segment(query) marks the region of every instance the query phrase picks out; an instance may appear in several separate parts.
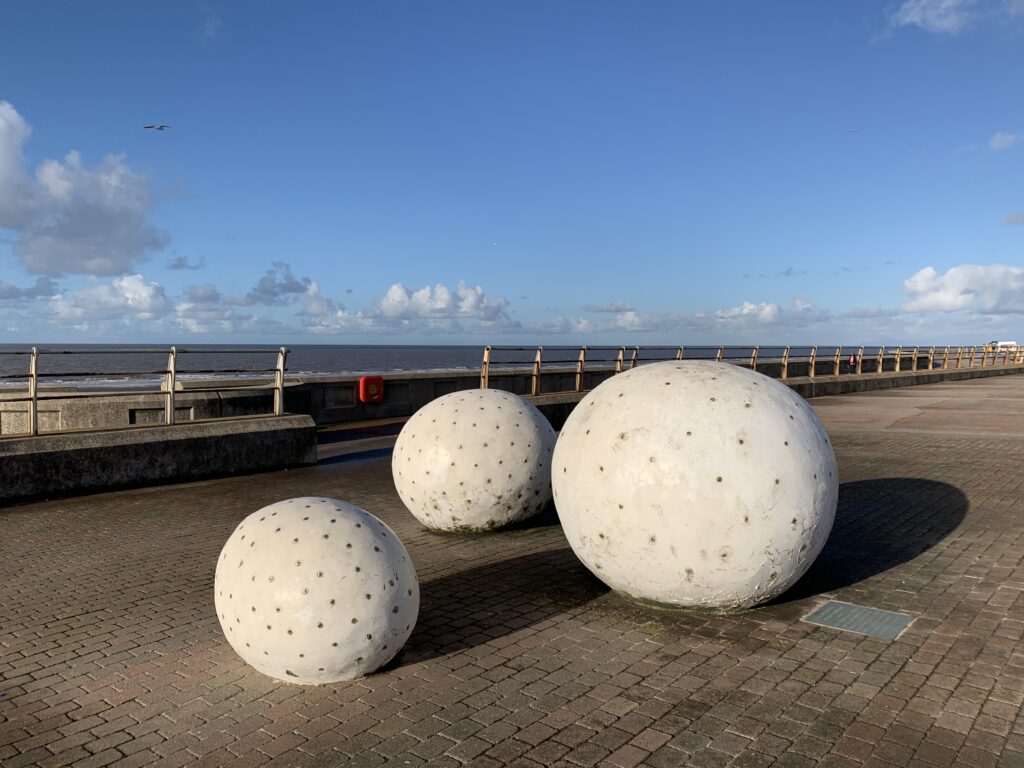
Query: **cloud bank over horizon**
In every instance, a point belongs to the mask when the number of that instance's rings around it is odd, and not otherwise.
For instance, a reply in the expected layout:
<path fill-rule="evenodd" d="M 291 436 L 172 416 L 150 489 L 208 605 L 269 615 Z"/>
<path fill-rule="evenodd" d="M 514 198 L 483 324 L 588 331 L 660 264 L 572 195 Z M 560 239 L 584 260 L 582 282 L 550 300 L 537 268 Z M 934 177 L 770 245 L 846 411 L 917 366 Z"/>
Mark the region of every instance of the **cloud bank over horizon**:
<path fill-rule="evenodd" d="M 105 281 L 92 277 L 83 288 L 62 291 L 52 278 L 41 277 L 25 288 L 0 281 L 0 320 L 9 321 L 3 310 L 14 308 L 28 321 L 27 328 L 124 338 L 140 334 L 172 338 L 184 335 L 286 339 L 315 338 L 320 341 L 374 338 L 384 342 L 405 336 L 447 339 L 523 339 L 566 338 L 583 343 L 753 343 L 757 344 L 820 343 L 971 343 L 983 336 L 1003 334 L 1007 318 L 1024 321 L 1024 268 L 1007 265 L 960 265 L 940 273 L 929 265 L 904 280 L 901 287 L 907 299 L 900 307 L 857 307 L 843 311 L 832 311 L 798 295 L 785 305 L 767 301 L 744 301 L 736 305 L 690 312 L 636 309 L 631 301 L 589 305 L 583 310 L 602 319 L 557 315 L 541 321 L 519 321 L 511 301 L 461 281 L 453 289 L 440 282 L 413 290 L 395 282 L 357 311 L 322 293 L 317 281 L 308 276 L 296 275 L 290 262 L 275 262 L 241 295 L 227 295 L 212 283 L 191 283 L 172 295 L 163 285 L 136 272 Z M 936 338 L 936 323 L 950 317 L 956 338 Z"/>

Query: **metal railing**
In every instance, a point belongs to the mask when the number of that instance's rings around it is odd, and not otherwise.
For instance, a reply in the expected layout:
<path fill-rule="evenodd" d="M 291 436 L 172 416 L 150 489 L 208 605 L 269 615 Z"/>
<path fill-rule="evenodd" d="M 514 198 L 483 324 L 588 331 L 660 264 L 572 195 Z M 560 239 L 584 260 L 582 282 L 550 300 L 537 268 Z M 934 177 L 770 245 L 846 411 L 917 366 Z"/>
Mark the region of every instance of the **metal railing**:
<path fill-rule="evenodd" d="M 530 395 L 586 391 L 586 373 L 617 374 L 644 364 L 673 360 L 696 359 L 734 363 L 785 380 L 790 378 L 794 365 L 803 368 L 806 377 L 897 373 L 909 371 L 1016 365 L 1024 363 L 1024 346 L 994 347 L 990 345 L 930 347 L 768 346 L 566 346 L 544 347 L 510 346 L 485 346 L 480 373 L 480 387 L 489 388 L 492 370 L 530 375 Z M 542 385 L 545 375 L 551 378 L 559 374 L 574 374 L 574 388 L 543 391 Z"/>
<path fill-rule="evenodd" d="M 0 373 L 0 382 L 7 383 L 22 380 L 26 382 L 26 396 L 17 396 L 22 387 L 0 388 L 0 405 L 11 403 L 27 403 L 27 410 L 13 412 L 27 414 L 27 429 L 23 432 L 2 432 L 0 438 L 34 436 L 41 434 L 39 422 L 40 404 L 50 401 L 69 401 L 136 396 L 161 396 L 163 403 L 163 425 L 176 425 L 176 403 L 183 392 L 194 394 L 240 390 L 267 390 L 268 383 L 226 379 L 215 384 L 208 384 L 213 376 L 246 374 L 250 378 L 268 378 L 273 392 L 272 412 L 264 415 L 284 415 L 284 385 L 288 350 L 284 347 L 273 349 L 201 348 L 180 349 L 173 346 L 169 348 L 51 350 L 32 347 L 26 350 L 0 350 L 0 356 L 27 357 L 27 373 Z M 154 370 L 133 369 L 116 371 L 40 371 L 40 359 L 72 355 L 160 355 L 167 354 L 166 368 Z M 179 369 L 179 355 L 212 355 L 248 354 L 276 354 L 276 365 L 272 368 L 199 368 Z M 41 433 L 50 434 L 132 428 L 139 425 L 130 424 L 78 429 L 46 429 Z M 129 383 L 125 388 L 97 387 L 95 379 L 107 376 L 125 377 Z M 160 376 L 159 388 L 149 385 L 138 377 Z M 195 386 L 190 382 L 187 389 L 178 390 L 185 376 L 195 378 Z M 82 380 L 81 389 L 67 389 L 69 380 Z M 59 379 L 62 384 L 46 386 L 45 381 Z"/>

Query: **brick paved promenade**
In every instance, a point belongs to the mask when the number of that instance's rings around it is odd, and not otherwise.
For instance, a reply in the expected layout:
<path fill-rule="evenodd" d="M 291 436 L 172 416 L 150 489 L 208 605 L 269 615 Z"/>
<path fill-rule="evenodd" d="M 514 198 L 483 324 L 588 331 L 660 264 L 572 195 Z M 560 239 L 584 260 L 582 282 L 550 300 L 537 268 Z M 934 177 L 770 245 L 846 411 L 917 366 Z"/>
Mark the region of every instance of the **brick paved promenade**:
<path fill-rule="evenodd" d="M 699 766 L 1024 765 L 1024 377 L 1017 376 L 816 400 L 836 447 L 842 481 L 837 523 L 828 545 L 808 576 L 776 604 L 733 615 L 697 615 L 635 606 L 613 595 L 578 564 L 553 522 L 478 538 L 427 533 L 403 509 L 392 487 L 387 450 L 330 458 L 315 468 L 29 504 L 0 511 L 0 766 L 338 765 Z M 219 549 L 239 520 L 263 504 L 300 494 L 346 498 L 380 516 L 398 531 L 415 559 L 424 593 L 419 623 L 404 652 L 387 670 L 357 682 L 308 689 L 280 684 L 251 671 L 223 641 L 213 607 L 212 579 Z M 885 642 L 800 621 L 824 596 L 909 613 L 916 619 L 897 641 Z"/>

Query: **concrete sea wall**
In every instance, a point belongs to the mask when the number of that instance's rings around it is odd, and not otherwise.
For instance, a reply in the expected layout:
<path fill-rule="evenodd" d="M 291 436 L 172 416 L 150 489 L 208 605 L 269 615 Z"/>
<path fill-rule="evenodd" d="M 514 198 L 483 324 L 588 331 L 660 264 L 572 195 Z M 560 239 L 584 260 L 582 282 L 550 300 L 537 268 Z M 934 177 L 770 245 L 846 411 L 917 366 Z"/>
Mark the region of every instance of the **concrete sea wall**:
<path fill-rule="evenodd" d="M 384 399 L 379 403 L 360 403 L 358 396 L 358 376 L 313 376 L 287 379 L 284 408 L 287 413 L 309 415 L 318 426 L 408 416 L 432 400 L 454 391 L 478 388 L 481 380 L 476 370 L 384 374 Z M 903 370 L 835 375 L 832 360 L 819 360 L 812 378 L 806 362 L 790 362 L 785 383 L 806 398 L 1024 372 L 1024 364 L 927 370 L 927 355 L 922 355 L 914 372 L 912 359 L 904 358 Z M 74 396 L 70 390 L 67 398 L 48 399 L 40 404 L 39 424 L 41 433 L 74 430 L 116 429 L 164 423 L 164 396 L 157 392 L 102 398 Z M 273 409 L 273 390 L 269 383 L 253 381 L 252 388 L 196 393 L 189 392 L 189 384 L 180 384 L 175 397 L 175 418 L 178 424 L 212 419 L 270 414 Z M 578 402 L 575 369 L 544 369 L 540 378 L 540 395 L 534 399 L 539 404 Z M 490 370 L 489 387 L 529 396 L 534 385 L 529 370 Z M 26 403 L 6 401 L 0 393 L 0 435 L 25 434 L 28 424 Z M 588 368 L 583 375 L 582 390 L 589 390 L 614 374 L 613 368 Z M 757 371 L 774 378 L 780 378 L 782 365 L 776 361 L 759 361 Z"/>
<path fill-rule="evenodd" d="M 245 473 L 316 463 L 316 428 L 311 418 L 302 414 L 277 417 L 236 419 L 224 421 L 71 434 L 44 435 L 0 440 L 0 501 L 56 497 L 76 493 Z"/>

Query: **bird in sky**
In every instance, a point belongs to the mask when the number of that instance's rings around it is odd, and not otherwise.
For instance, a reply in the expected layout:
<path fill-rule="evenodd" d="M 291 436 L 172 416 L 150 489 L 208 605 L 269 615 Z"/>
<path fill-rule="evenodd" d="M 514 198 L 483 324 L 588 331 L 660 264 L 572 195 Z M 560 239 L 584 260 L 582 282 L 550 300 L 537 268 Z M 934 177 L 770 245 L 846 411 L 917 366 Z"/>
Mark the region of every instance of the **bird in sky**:
<path fill-rule="evenodd" d="M 170 127 L 169 125 L 161 124 L 154 124 L 150 125 L 144 126 L 144 129 L 153 129 L 157 131 L 163 132 L 165 129 Z"/>

